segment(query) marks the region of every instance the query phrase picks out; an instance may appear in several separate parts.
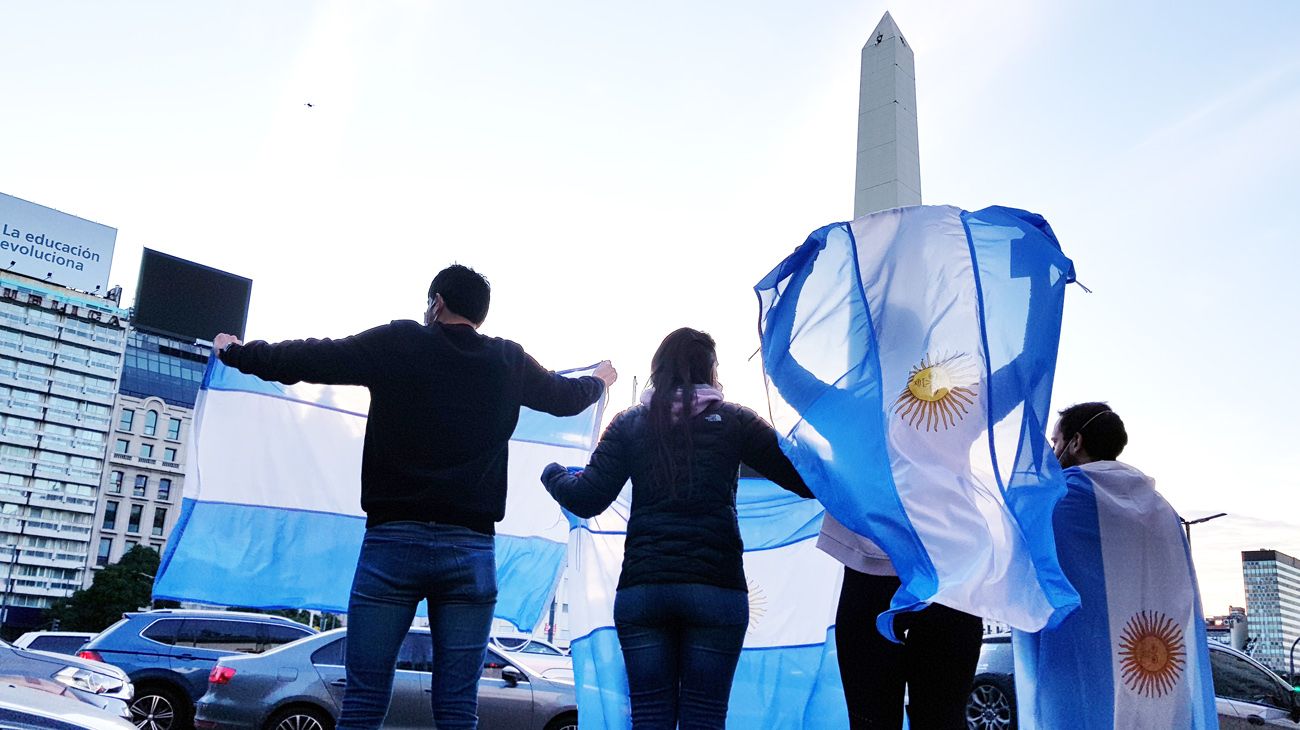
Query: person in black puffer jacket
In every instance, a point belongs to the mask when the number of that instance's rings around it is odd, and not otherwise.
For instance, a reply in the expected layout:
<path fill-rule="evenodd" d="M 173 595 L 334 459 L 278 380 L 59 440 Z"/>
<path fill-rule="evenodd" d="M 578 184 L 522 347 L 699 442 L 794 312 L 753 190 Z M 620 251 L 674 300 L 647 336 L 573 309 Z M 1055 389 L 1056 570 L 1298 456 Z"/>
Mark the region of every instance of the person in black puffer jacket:
<path fill-rule="evenodd" d="M 776 431 L 749 408 L 724 401 L 717 383 L 715 342 L 708 334 L 684 327 L 666 336 L 652 359 L 651 387 L 638 405 L 613 418 L 585 469 L 574 475 L 558 463 L 547 466 L 541 478 L 548 491 L 563 506 L 580 517 L 592 517 L 606 510 L 631 478 L 632 499 L 623 566 L 615 601 L 614 617 L 627 668 L 633 729 L 724 728 L 731 685 L 749 619 L 748 595 L 736 509 L 739 464 L 744 463 L 768 479 L 807 499 L 813 496 L 781 449 Z"/>

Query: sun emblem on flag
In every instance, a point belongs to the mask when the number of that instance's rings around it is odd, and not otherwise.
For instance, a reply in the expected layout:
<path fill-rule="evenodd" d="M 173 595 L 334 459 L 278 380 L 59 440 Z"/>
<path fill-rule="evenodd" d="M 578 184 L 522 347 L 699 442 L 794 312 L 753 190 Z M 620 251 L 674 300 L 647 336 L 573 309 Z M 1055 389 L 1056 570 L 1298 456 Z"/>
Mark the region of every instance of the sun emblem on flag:
<path fill-rule="evenodd" d="M 915 428 L 930 431 L 947 430 L 963 418 L 976 399 L 974 367 L 966 354 L 959 353 L 937 359 L 927 356 L 911 369 L 907 383 L 894 403 L 895 413 Z"/>
<path fill-rule="evenodd" d="M 1186 661 L 1186 653 L 1182 628 L 1172 619 L 1159 612 L 1142 611 L 1131 618 L 1121 634 L 1119 657 L 1123 681 L 1130 690 L 1148 697 L 1163 697 L 1175 687 L 1181 678 Z"/>
<path fill-rule="evenodd" d="M 753 631 L 756 626 L 766 614 L 768 609 L 768 600 L 765 592 L 760 585 L 750 578 L 747 582 L 748 586 L 749 620 L 747 632 Z"/>

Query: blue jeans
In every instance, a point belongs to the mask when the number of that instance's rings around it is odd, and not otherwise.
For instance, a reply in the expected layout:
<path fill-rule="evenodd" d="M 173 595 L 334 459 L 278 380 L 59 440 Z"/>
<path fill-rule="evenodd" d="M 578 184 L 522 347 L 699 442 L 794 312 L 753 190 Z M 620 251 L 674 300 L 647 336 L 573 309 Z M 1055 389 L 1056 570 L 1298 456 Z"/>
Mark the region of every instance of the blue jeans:
<path fill-rule="evenodd" d="M 463 527 L 433 523 L 393 522 L 367 529 L 350 595 L 346 651 L 346 687 L 338 730 L 372 730 L 381 726 L 390 705 L 397 655 L 410 627 L 420 600 L 427 599 L 432 640 L 432 703 L 435 722 L 439 730 L 474 730 L 477 726 L 477 685 L 482 671 L 497 593 L 493 537 Z"/>
<path fill-rule="evenodd" d="M 720 730 L 724 729 L 732 682 L 749 620 L 748 593 L 705 584 L 642 584 L 617 591 L 613 614 L 627 669 L 633 730 Z"/>

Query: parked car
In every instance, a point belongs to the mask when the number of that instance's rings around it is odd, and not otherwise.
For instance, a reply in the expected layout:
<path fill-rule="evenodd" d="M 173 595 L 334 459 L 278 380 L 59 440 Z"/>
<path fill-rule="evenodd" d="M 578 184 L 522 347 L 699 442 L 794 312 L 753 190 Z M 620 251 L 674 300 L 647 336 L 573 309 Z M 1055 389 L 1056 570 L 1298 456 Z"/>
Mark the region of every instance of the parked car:
<path fill-rule="evenodd" d="M 1300 729 L 1300 691 L 1288 685 L 1278 676 L 1245 654 L 1220 644 L 1210 643 L 1210 658 L 1221 730 L 1233 730 L 1259 727 Z"/>
<path fill-rule="evenodd" d="M 211 672 L 209 690 L 197 703 L 195 726 L 201 730 L 219 730 L 251 728 L 274 730 L 332 730 L 339 714 L 345 681 L 343 662 L 346 646 L 346 629 L 337 629 L 255 656 L 223 658 Z M 577 710 L 573 682 L 550 680 L 489 647 L 479 688 L 479 727 L 483 730 L 577 730 Z M 411 628 L 400 650 L 392 702 L 385 728 L 432 728 L 430 695 L 432 656 L 432 642 L 428 628 Z"/>
<path fill-rule="evenodd" d="M 508 652 L 533 653 L 547 655 L 569 655 L 569 651 L 547 641 L 526 636 L 491 636 L 491 643 L 501 650 Z"/>
<path fill-rule="evenodd" d="M 14 642 L 15 647 L 68 655 L 75 655 L 84 644 L 96 635 L 92 633 L 84 632 L 37 631 L 25 633 Z"/>
<path fill-rule="evenodd" d="M 128 704 L 132 699 L 133 688 L 128 676 L 117 667 L 80 658 L 24 649 L 0 641 L 0 674 L 11 680 L 22 678 L 53 683 L 68 690 L 70 694 L 80 701 L 124 718 L 129 717 Z"/>
<path fill-rule="evenodd" d="M 234 612 L 163 609 L 129 614 L 86 644 L 78 654 L 82 657 L 111 664 L 123 669 L 135 686 L 135 696 L 130 705 L 133 721 L 140 730 L 183 730 L 191 725 L 194 702 L 206 692 L 208 675 L 219 658 L 243 654 L 255 654 L 317 633 L 309 627 L 279 616 Z"/>
<path fill-rule="evenodd" d="M 1212 641 L 1209 645 L 1217 712 L 1221 730 L 1229 730 L 1261 727 L 1300 730 L 1300 692 L 1286 684 L 1275 674 L 1245 654 Z M 967 707 L 967 723 L 969 730 L 1014 730 L 1017 725 L 1012 647 L 1010 635 L 993 635 L 985 638 Z"/>
<path fill-rule="evenodd" d="M 1014 664 L 1010 634 L 985 636 L 976 671 L 966 709 L 968 730 L 1013 730 L 1016 726 L 1016 711 L 1014 677 Z"/>
<path fill-rule="evenodd" d="M 130 722 L 107 711 L 96 708 L 82 701 L 71 693 L 62 685 L 42 680 L 9 677 L 0 679 L 0 726 L 8 730 L 130 730 L 134 727 Z"/>
<path fill-rule="evenodd" d="M 502 642 L 494 642 L 496 646 L 508 659 L 524 665 L 547 679 L 552 679 L 572 683 L 574 679 L 572 660 L 570 656 L 557 647 L 544 641 L 536 639 L 526 639 L 522 642 L 507 646 Z"/>

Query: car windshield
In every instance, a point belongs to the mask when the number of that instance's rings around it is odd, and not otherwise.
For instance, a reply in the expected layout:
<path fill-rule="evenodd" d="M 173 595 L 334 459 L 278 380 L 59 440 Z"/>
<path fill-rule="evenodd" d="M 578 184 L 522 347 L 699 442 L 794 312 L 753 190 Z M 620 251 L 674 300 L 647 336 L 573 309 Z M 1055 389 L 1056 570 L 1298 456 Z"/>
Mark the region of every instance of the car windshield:
<path fill-rule="evenodd" d="M 1009 674 L 1014 671 L 1013 649 L 1011 643 L 1005 640 L 986 639 L 983 644 L 978 663 L 977 672 L 982 673 L 988 672 Z"/>
<path fill-rule="evenodd" d="M 564 656 L 561 652 L 547 645 L 536 642 L 530 642 L 521 648 L 516 650 L 521 653 L 536 654 L 555 656 Z"/>
<path fill-rule="evenodd" d="M 1285 683 L 1266 669 L 1256 666 L 1244 657 L 1225 651 L 1212 649 L 1210 653 L 1213 680 L 1217 696 L 1240 701 L 1271 706 L 1280 709 L 1289 709 L 1290 701 Z"/>

